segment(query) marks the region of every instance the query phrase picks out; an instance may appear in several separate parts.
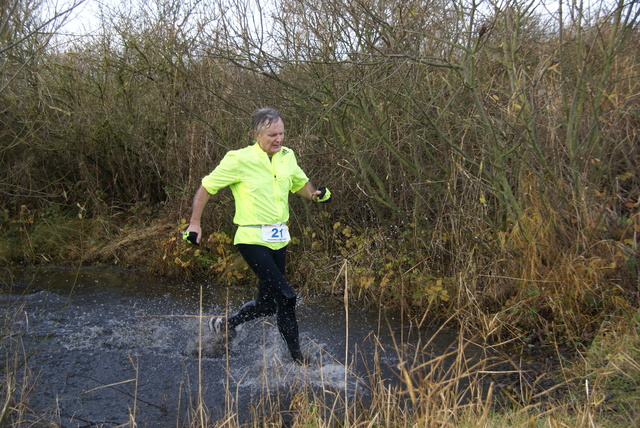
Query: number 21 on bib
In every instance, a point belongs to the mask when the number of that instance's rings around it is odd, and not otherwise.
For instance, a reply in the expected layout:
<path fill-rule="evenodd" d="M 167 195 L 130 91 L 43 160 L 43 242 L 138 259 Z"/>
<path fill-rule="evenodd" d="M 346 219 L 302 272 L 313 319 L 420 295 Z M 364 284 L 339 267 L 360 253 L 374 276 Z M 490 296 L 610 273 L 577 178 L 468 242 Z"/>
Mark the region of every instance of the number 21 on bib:
<path fill-rule="evenodd" d="M 278 223 L 274 224 L 268 224 L 262 226 L 262 237 L 265 242 L 286 242 L 290 241 L 290 236 L 288 228 L 285 223 Z"/>

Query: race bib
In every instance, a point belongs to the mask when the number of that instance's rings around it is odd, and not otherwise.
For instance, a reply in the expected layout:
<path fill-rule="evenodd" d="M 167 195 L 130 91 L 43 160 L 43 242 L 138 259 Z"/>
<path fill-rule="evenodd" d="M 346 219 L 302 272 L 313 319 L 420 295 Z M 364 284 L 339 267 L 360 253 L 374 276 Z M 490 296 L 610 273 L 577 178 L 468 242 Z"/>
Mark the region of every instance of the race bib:
<path fill-rule="evenodd" d="M 286 242 L 290 241 L 290 235 L 286 223 L 277 223 L 275 224 L 268 224 L 262 226 L 262 237 L 265 242 Z"/>

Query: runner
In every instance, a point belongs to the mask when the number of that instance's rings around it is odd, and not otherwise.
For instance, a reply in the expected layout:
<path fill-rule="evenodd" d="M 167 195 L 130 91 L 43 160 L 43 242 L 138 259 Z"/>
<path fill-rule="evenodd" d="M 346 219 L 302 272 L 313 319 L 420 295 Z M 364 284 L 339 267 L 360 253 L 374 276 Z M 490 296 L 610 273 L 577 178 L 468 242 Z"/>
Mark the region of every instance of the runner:
<path fill-rule="evenodd" d="M 184 234 L 184 239 L 197 245 L 201 238 L 201 215 L 210 197 L 226 186 L 230 186 L 235 202 L 234 223 L 238 226 L 234 242 L 243 258 L 258 277 L 258 290 L 256 299 L 247 303 L 234 315 L 228 318 L 212 318 L 209 323 L 211 329 L 219 333 L 227 331 L 228 339 L 235 337 L 235 328 L 245 322 L 261 317 L 277 314 L 277 325 L 295 362 L 303 365 L 305 361 L 301 352 L 295 308 L 296 302 L 296 293 L 285 277 L 286 249 L 290 238 L 287 222 L 289 218 L 289 191 L 314 202 L 329 202 L 331 198 L 330 190 L 323 188 L 316 189 L 299 166 L 293 151 L 283 145 L 285 131 L 283 120 L 275 109 L 261 107 L 252 114 L 252 125 L 255 141 L 253 145 L 227 153 L 216 168 L 203 179 L 194 197 L 189 225 Z"/>

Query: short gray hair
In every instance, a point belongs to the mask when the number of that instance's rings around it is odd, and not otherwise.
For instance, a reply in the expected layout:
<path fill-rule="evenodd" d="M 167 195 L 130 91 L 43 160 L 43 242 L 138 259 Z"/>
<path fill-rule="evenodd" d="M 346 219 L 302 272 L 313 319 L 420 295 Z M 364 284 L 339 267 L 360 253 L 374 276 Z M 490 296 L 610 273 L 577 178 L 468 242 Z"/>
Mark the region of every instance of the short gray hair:
<path fill-rule="evenodd" d="M 254 132 L 261 132 L 265 128 L 269 126 L 273 123 L 278 121 L 281 117 L 279 113 L 275 109 L 267 107 L 256 109 L 252 115 L 252 128 Z"/>

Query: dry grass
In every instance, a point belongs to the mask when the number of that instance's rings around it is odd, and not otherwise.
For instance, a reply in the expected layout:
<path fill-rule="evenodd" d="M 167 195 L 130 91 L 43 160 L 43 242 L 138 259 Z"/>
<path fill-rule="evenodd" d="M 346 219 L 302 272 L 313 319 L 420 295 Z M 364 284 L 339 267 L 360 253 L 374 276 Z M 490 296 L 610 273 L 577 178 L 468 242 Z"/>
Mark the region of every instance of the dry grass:
<path fill-rule="evenodd" d="M 0 311 L 1 322 L 0 329 L 0 359 L 3 363 L 0 386 L 0 426 L 12 427 L 33 426 L 40 424 L 48 427 L 52 419 L 33 412 L 27 403 L 30 395 L 37 394 L 37 377 L 31 369 L 29 362 L 29 354 L 23 345 L 22 334 L 27 321 L 26 314 L 22 306 L 14 304 L 3 305 Z"/>
<path fill-rule="evenodd" d="M 626 411 L 611 417 L 607 403 L 605 387 L 617 381 L 619 387 L 635 388 L 640 371 L 636 360 L 640 351 L 638 337 L 640 318 L 630 319 L 625 331 L 618 331 L 613 328 L 601 331 L 593 346 L 584 354 L 583 363 L 569 363 L 558 353 L 558 363 L 551 371 L 537 362 L 528 365 L 522 362 L 528 347 L 519 348 L 516 343 L 500 343 L 489 345 L 486 339 L 492 333 L 485 331 L 485 337 L 474 335 L 462 325 L 455 341 L 445 353 L 434 354 L 431 347 L 439 332 L 427 337 L 415 336 L 406 341 L 403 337 L 398 338 L 393 350 L 399 361 L 394 378 L 385 377 L 381 354 L 388 351 L 379 342 L 372 358 L 367 357 L 365 374 L 356 374 L 353 364 L 358 356 L 345 355 L 347 364 L 332 362 L 340 365 L 345 374 L 345 390 L 337 390 L 306 382 L 303 373 L 290 391 L 279 391 L 272 386 L 279 384 L 278 377 L 289 375 L 284 367 L 263 373 L 262 395 L 254 400 L 249 421 L 241 425 L 235 406 L 238 393 L 227 389 L 226 417 L 203 425 L 195 421 L 191 426 L 238 427 L 300 426 L 327 427 L 346 426 L 441 427 L 573 427 L 628 426 L 638 421 L 639 415 L 631 407 L 637 395 L 627 405 Z M 358 395 L 349 390 L 347 376 L 355 376 L 355 383 L 365 388 L 367 393 Z M 345 309 L 348 320 L 349 294 L 345 292 Z M 205 406 L 201 402 L 193 410 L 194 414 Z M 347 320 L 344 337 L 349 337 L 349 324 Z M 322 373 L 322 360 L 315 361 Z M 339 280 L 349 281 L 348 274 Z M 585 389 L 579 389 L 585 379 Z M 386 326 L 378 325 L 378 331 Z"/>

